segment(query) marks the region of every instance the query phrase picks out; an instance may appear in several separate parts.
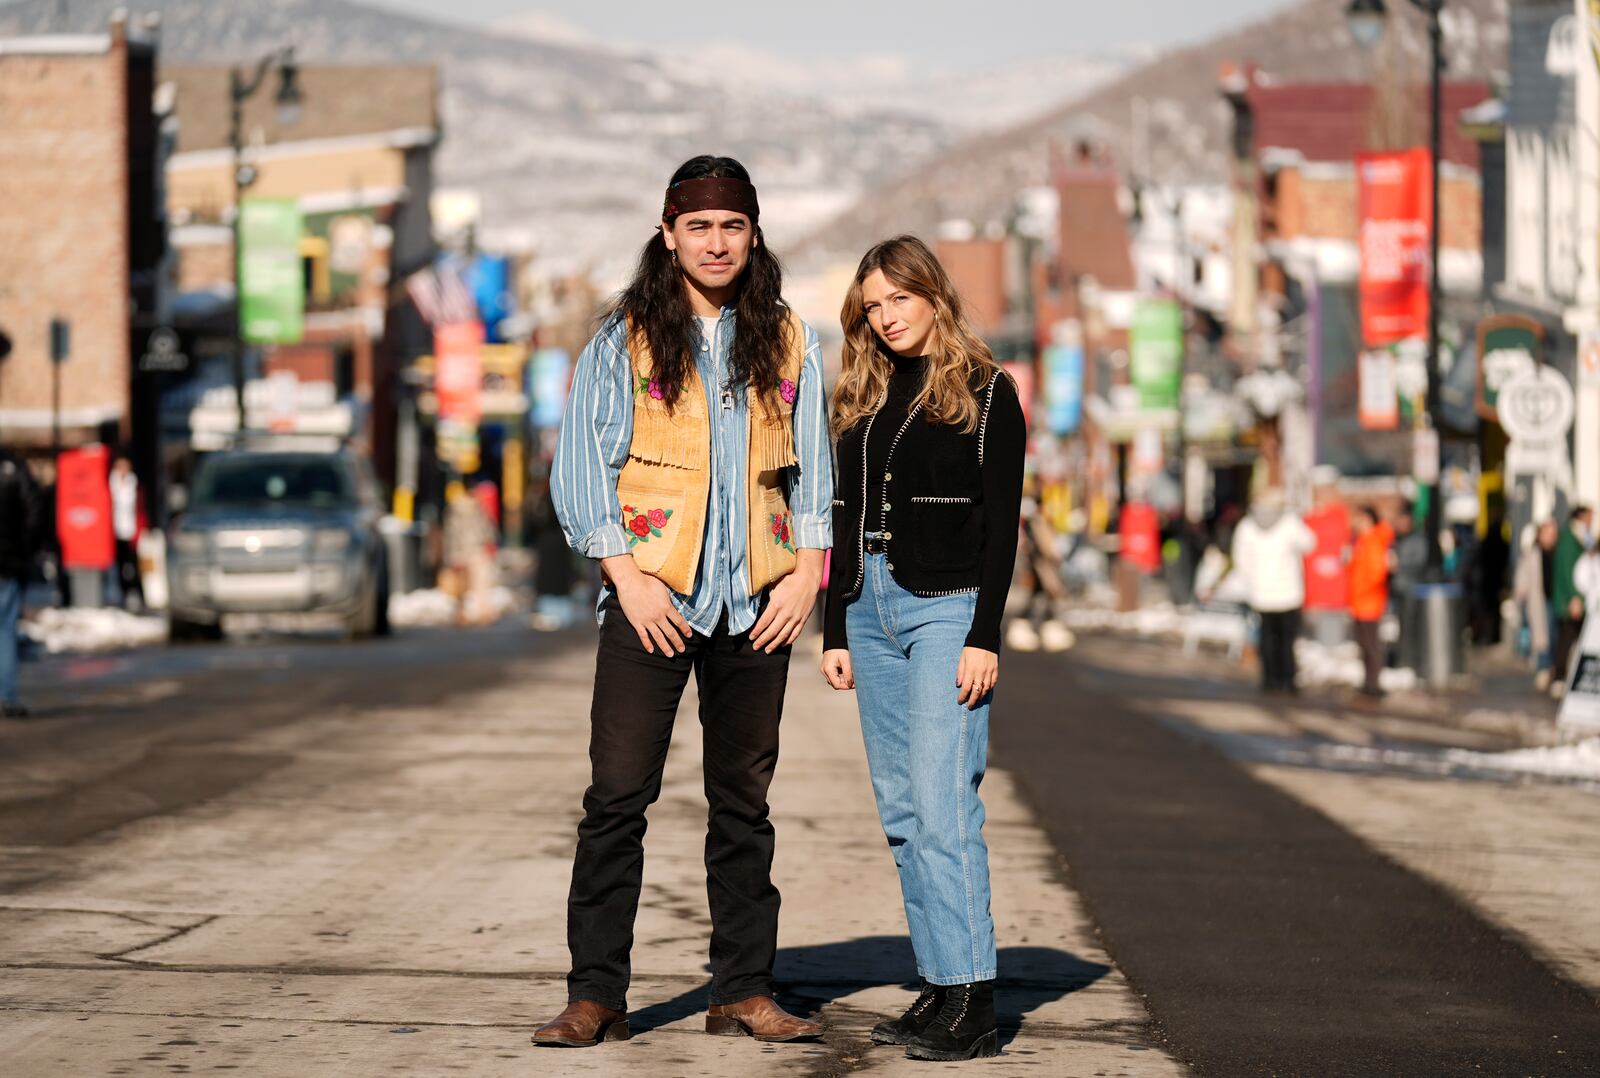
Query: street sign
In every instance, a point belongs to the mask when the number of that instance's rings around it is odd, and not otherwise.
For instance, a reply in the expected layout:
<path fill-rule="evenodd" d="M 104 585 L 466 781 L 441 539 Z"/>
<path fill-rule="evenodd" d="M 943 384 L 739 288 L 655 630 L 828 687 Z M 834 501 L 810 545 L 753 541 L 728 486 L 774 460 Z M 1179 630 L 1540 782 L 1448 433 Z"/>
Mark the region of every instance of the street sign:
<path fill-rule="evenodd" d="M 50 354 L 52 362 L 60 364 L 69 358 L 71 349 L 70 344 L 70 322 L 60 318 L 52 318 L 49 328 Z"/>
<path fill-rule="evenodd" d="M 1580 636 L 1577 652 L 1571 661 L 1567 688 L 1558 717 L 1558 727 L 1589 732 L 1600 731 L 1600 617 L 1586 617 Z"/>
<path fill-rule="evenodd" d="M 1437 430 L 1430 428 L 1421 428 L 1414 431 L 1413 444 L 1413 479 L 1419 484 L 1432 487 L 1438 483 L 1440 474 L 1440 443 Z"/>
<path fill-rule="evenodd" d="M 138 362 L 138 371 L 146 373 L 180 373 L 189 369 L 189 357 L 181 350 L 181 343 L 177 332 L 170 327 L 160 326 L 150 332 L 145 349 Z"/>
<path fill-rule="evenodd" d="M 1567 434 L 1572 425 L 1575 412 L 1575 400 L 1572 387 L 1562 375 L 1547 366 L 1538 366 L 1513 376 L 1502 385 L 1497 398 L 1497 419 L 1510 440 L 1506 450 L 1505 465 L 1508 483 L 1513 483 L 1519 474 L 1547 478 L 1559 489 L 1569 489 L 1572 482 L 1572 469 L 1567 447 Z"/>

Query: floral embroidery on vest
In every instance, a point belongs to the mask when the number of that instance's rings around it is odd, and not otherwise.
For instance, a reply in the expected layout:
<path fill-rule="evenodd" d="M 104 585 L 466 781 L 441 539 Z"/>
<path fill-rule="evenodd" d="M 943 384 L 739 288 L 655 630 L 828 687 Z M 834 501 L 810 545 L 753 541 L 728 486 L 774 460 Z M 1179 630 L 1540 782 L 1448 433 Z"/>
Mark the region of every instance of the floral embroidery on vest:
<path fill-rule="evenodd" d="M 790 521 L 791 514 L 787 511 L 782 513 L 769 513 L 771 530 L 773 537 L 774 544 L 782 547 L 791 552 L 795 552 L 797 548 L 793 545 Z"/>
<path fill-rule="evenodd" d="M 781 399 L 788 404 L 793 405 L 796 399 L 797 393 L 797 387 L 795 382 L 787 378 L 783 378 L 779 382 L 777 386 Z"/>
<path fill-rule="evenodd" d="M 629 505 L 623 505 L 624 526 L 632 533 L 629 539 L 629 546 L 650 541 L 651 538 L 660 538 L 664 527 L 673 514 L 673 510 L 653 509 L 639 510 Z"/>
<path fill-rule="evenodd" d="M 665 400 L 665 388 L 660 382 L 645 375 L 638 375 L 635 390 L 635 396 L 647 395 L 656 400 Z"/>

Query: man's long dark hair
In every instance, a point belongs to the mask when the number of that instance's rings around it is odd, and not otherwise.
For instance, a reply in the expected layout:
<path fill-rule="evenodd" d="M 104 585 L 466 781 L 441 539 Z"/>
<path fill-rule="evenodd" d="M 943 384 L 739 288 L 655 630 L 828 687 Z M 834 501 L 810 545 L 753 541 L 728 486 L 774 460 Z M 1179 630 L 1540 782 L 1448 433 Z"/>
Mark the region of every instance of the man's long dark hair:
<path fill-rule="evenodd" d="M 699 329 L 686 292 L 684 275 L 659 229 L 645 245 L 632 281 L 602 313 L 602 325 L 624 317 L 644 334 L 655 362 L 655 376 L 669 407 L 674 405 L 694 365 L 693 348 Z M 753 222 L 754 241 L 746 268 L 737 281 L 735 297 L 736 327 L 726 388 L 754 387 L 761 394 L 771 394 L 778 385 L 782 360 L 789 345 L 787 311 L 781 300 L 782 266 L 769 250 L 758 223 Z M 700 155 L 679 166 L 669 183 L 705 178 L 732 178 L 750 182 L 745 166 L 729 157 Z"/>

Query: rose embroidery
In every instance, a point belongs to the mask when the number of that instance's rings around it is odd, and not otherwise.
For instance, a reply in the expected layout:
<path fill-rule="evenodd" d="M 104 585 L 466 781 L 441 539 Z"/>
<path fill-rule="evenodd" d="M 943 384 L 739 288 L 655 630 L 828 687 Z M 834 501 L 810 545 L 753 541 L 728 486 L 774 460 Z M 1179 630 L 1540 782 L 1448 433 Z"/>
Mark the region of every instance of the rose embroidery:
<path fill-rule="evenodd" d="M 656 400 L 664 400 L 666 396 L 666 387 L 657 380 L 644 375 L 637 376 L 636 395 L 647 395 Z"/>
<path fill-rule="evenodd" d="M 778 387 L 780 396 L 785 403 L 792 405 L 795 401 L 797 394 L 797 386 L 792 380 L 785 378 L 780 381 Z"/>
<path fill-rule="evenodd" d="M 790 552 L 795 552 L 790 525 L 790 516 L 789 512 L 769 514 L 774 544 L 782 547 Z"/>
<path fill-rule="evenodd" d="M 673 514 L 673 510 L 660 508 L 648 509 L 637 509 L 630 505 L 623 505 L 624 526 L 633 533 L 629 539 L 629 547 L 641 543 L 648 542 L 653 538 L 660 538 L 664 528 Z"/>

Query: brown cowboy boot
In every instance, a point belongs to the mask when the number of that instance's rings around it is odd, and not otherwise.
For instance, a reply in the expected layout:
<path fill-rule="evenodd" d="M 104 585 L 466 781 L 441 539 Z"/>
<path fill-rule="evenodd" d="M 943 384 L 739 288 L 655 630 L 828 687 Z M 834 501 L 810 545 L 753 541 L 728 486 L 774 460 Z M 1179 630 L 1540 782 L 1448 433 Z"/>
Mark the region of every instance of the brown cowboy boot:
<path fill-rule="evenodd" d="M 766 1042 L 782 1042 L 819 1037 L 824 1031 L 820 1024 L 801 1019 L 787 1013 L 769 996 L 757 996 L 734 1003 L 710 1005 L 706 1021 L 706 1033 L 723 1036 L 753 1036 L 756 1040 Z"/>
<path fill-rule="evenodd" d="M 533 1043 L 540 1045 L 583 1047 L 595 1045 L 601 1040 L 618 1041 L 629 1039 L 630 1033 L 626 1014 L 606 1008 L 594 1001 L 578 1000 L 572 1002 L 552 1021 L 538 1029 L 533 1036 Z"/>

